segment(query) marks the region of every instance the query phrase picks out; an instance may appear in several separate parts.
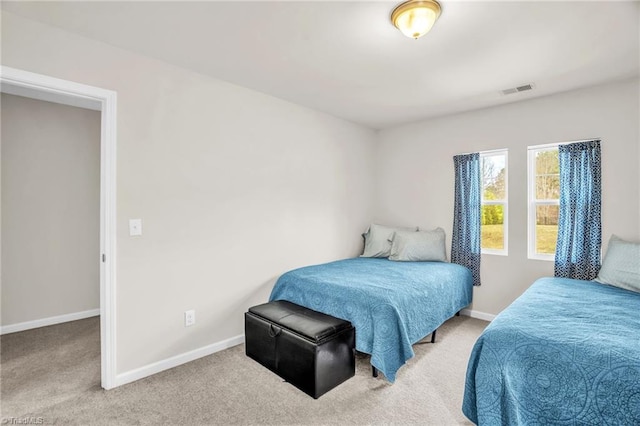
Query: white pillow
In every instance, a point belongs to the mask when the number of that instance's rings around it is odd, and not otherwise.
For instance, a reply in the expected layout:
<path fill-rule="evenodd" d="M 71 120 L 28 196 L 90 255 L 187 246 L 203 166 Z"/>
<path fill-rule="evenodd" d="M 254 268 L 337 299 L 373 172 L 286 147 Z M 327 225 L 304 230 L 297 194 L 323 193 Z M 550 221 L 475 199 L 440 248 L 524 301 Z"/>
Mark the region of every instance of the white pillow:
<path fill-rule="evenodd" d="M 396 261 L 437 261 L 446 262 L 445 235 L 445 231 L 441 228 L 437 228 L 431 231 L 408 232 L 404 231 L 396 231 L 393 237 L 392 245 L 389 259 Z"/>
<path fill-rule="evenodd" d="M 640 292 L 640 243 L 634 243 L 623 240 L 613 234 L 609 241 L 608 248 L 604 258 L 603 263 L 598 275 L 595 280 L 601 283 L 619 287 L 629 290 Z"/>
<path fill-rule="evenodd" d="M 365 239 L 364 251 L 361 257 L 388 257 L 391 250 L 391 242 L 394 232 L 399 231 L 416 232 L 418 228 L 399 228 L 391 227 L 375 224 L 371 224 L 369 229 L 363 236 Z"/>

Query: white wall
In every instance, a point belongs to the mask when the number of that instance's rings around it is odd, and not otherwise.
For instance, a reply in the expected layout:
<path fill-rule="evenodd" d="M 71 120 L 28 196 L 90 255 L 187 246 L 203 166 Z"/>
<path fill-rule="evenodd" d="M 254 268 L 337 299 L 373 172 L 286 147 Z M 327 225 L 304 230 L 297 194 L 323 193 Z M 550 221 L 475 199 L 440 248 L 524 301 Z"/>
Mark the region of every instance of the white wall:
<path fill-rule="evenodd" d="M 536 277 L 552 274 L 552 263 L 526 259 L 526 145 L 599 137 L 603 139 L 604 240 L 613 232 L 628 238 L 640 237 L 638 81 L 629 81 L 417 123 L 375 133 L 368 129 L 233 85 L 3 12 L 2 17 L 2 64 L 8 66 L 118 91 L 117 215 L 117 371 L 121 374 L 243 333 L 243 312 L 252 305 L 266 300 L 275 278 L 289 268 L 357 255 L 362 243 L 359 234 L 371 220 L 392 224 L 418 224 L 424 227 L 443 226 L 450 237 L 453 208 L 452 156 L 458 153 L 498 148 L 510 149 L 510 256 L 483 256 L 483 286 L 475 290 L 474 310 L 496 314 L 522 292 Z M 143 237 L 128 237 L 128 218 L 143 218 Z M 183 327 L 183 311 L 195 308 L 198 323 L 190 328 Z M 619 196 L 621 188 L 631 196 Z"/>
<path fill-rule="evenodd" d="M 507 256 L 482 255 L 482 286 L 475 289 L 473 310 L 496 315 L 517 297 L 538 277 L 553 275 L 553 262 L 527 260 L 527 146 L 592 138 L 602 138 L 603 246 L 607 244 L 609 236 L 614 233 L 624 238 L 640 240 L 640 192 L 639 82 L 635 79 L 536 99 L 426 121 L 380 131 L 377 157 L 377 192 L 375 220 L 380 223 L 399 224 L 417 224 L 424 227 L 442 226 L 447 232 L 449 243 L 452 229 L 454 176 L 452 157 L 456 154 L 502 148 L 509 149 L 509 252 Z"/>
<path fill-rule="evenodd" d="M 250 305 L 266 301 L 275 278 L 289 268 L 357 255 L 362 245 L 360 234 L 370 221 L 373 208 L 373 170 L 375 133 L 369 129 L 262 94 L 3 12 L 2 17 L 2 65 L 117 91 L 118 99 L 117 184 L 117 373 L 122 373 L 243 334 L 243 314 Z M 143 218 L 143 237 L 128 237 L 128 218 Z M 183 327 L 183 312 L 195 308 L 197 321 L 193 327 Z"/>
<path fill-rule="evenodd" d="M 99 234 L 100 156 L 100 112 L 92 111 L 2 93 L 1 101 L 2 179 L 2 280 L 0 288 L 2 299 L 0 323 L 3 327 L 63 315 L 99 309 Z"/>

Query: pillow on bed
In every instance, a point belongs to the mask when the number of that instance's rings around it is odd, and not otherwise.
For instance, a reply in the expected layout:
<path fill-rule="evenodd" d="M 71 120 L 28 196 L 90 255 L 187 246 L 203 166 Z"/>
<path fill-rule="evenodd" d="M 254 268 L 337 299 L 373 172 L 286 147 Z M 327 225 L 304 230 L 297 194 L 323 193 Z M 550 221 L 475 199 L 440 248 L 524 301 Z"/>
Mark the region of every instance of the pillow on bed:
<path fill-rule="evenodd" d="M 612 235 L 609 241 L 608 248 L 598 275 L 595 280 L 601 283 L 607 284 L 634 291 L 640 292 L 640 243 L 634 243 L 623 240 L 614 235 Z"/>
<path fill-rule="evenodd" d="M 399 231 L 416 232 L 418 228 L 401 228 L 389 227 L 376 224 L 371 224 L 369 229 L 363 236 L 365 240 L 364 251 L 361 257 L 388 257 L 390 254 L 391 246 L 391 242 L 394 232 Z"/>
<path fill-rule="evenodd" d="M 395 261 L 437 261 L 446 262 L 445 235 L 445 231 L 441 228 L 437 228 L 431 231 L 420 231 L 416 232 L 396 231 L 393 237 L 392 245 L 389 259 Z"/>

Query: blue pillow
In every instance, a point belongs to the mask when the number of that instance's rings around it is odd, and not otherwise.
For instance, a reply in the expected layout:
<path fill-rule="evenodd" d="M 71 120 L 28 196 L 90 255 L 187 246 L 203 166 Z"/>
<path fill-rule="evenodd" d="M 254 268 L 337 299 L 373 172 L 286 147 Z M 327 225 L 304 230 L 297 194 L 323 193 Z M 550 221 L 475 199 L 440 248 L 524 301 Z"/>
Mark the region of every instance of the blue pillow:
<path fill-rule="evenodd" d="M 637 292 L 640 292 L 640 243 L 634 243 L 623 240 L 614 235 L 612 235 L 609 241 L 608 248 L 604 258 L 603 263 L 598 275 L 595 280 L 601 283 L 610 285 Z"/>

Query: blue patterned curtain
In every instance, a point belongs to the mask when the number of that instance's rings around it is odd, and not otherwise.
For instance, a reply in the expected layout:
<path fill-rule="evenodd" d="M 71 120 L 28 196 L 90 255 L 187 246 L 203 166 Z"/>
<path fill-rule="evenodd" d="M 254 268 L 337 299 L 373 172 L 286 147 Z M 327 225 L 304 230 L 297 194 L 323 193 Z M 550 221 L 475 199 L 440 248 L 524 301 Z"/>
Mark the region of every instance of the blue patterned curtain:
<path fill-rule="evenodd" d="M 560 198 L 558 233 L 555 258 L 555 276 L 587 280 L 591 280 L 596 277 L 600 267 L 601 227 L 601 161 L 600 140 L 574 143 L 559 146 Z"/>
<path fill-rule="evenodd" d="M 479 153 L 454 156 L 455 180 L 455 192 L 454 219 L 452 237 L 451 261 L 471 269 L 473 279 L 473 285 L 480 286 L 480 272 L 481 250 L 480 242 L 481 210 L 481 190 L 480 157 Z"/>

